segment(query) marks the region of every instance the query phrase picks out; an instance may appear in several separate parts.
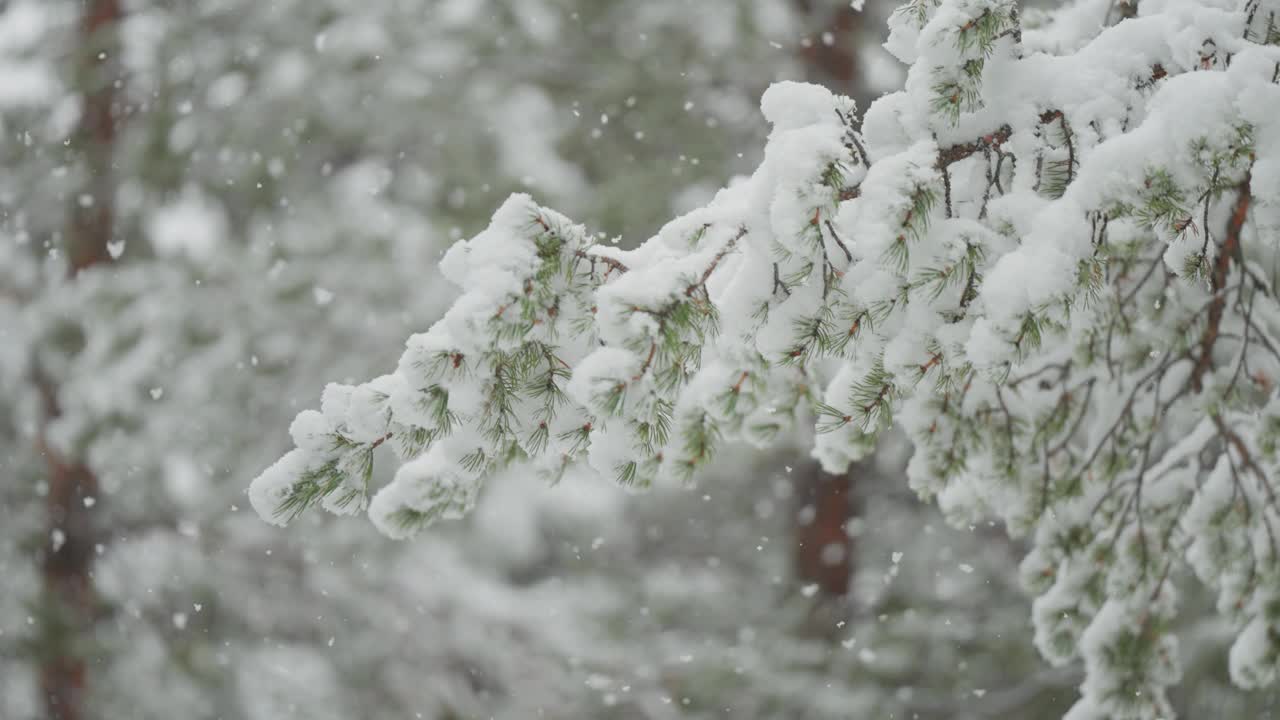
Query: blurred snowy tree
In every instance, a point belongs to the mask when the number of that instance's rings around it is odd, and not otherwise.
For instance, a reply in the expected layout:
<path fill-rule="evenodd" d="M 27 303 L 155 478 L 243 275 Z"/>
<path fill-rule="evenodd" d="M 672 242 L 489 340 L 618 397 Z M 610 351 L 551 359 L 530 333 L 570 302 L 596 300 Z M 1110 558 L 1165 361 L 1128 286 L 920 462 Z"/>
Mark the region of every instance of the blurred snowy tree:
<path fill-rule="evenodd" d="M 737 160 L 717 138 L 761 136 L 753 98 L 772 74 L 739 86 L 742 75 L 787 66 L 788 54 L 765 38 L 787 39 L 797 21 L 786 3 L 721 3 L 690 25 L 689 3 L 501 2 L 100 2 L 13 2 L 0 15 L 6 164 L 0 304 L 5 396 L 1 456 L 12 481 L 4 486 L 2 565 L 6 579 L 0 628 L 4 717 L 166 717 L 178 714 L 279 717 L 282 707 L 303 718 L 375 705 L 388 715 L 513 714 L 599 701 L 583 692 L 584 669 L 600 661 L 579 624 L 615 596 L 589 577 L 528 589 L 510 585 L 506 567 L 460 561 L 450 540 L 429 552 L 428 583 L 400 583 L 376 614 L 368 607 L 417 551 L 344 570 L 351 557 L 373 554 L 371 533 L 347 527 L 318 529 L 290 543 L 235 514 L 244 473 L 280 448 L 261 428 L 280 422 L 290 399 L 327 378 L 362 375 L 387 360 L 399 337 L 431 320 L 449 294 L 429 272 L 451 228 L 468 226 L 488 195 L 528 184 L 602 221 L 653 225 L 704 178 L 724 176 Z M 535 526 L 591 527 L 610 516 L 546 504 L 518 508 Z M 605 165 L 656 142 L 672 154 L 649 171 L 605 176 Z M 338 643 L 319 618 L 348 617 L 352 630 Z M 468 548 L 505 543 L 500 533 L 476 533 Z M 399 658 L 384 653 L 392 639 L 406 641 Z M 573 83 L 571 71 L 609 82 Z M 342 687 L 321 696 L 314 689 L 330 680 Z"/>

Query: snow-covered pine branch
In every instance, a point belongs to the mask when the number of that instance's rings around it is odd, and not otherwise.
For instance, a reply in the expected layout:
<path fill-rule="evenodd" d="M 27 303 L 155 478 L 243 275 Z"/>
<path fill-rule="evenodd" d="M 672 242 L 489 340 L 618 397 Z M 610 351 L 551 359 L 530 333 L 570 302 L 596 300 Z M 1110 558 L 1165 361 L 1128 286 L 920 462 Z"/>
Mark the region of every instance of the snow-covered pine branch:
<path fill-rule="evenodd" d="M 1176 610 L 1174 579 L 1186 565 L 1218 594 L 1218 610 L 1241 630 L 1229 657 L 1232 677 L 1244 688 L 1271 684 L 1280 668 L 1280 510 L 1273 478 L 1280 477 L 1280 307 L 1276 292 L 1280 220 L 1280 4 L 1270 0 L 1145 0 L 1135 13 L 1117 13 L 1109 1 L 1081 0 L 1053 13 L 1021 16 L 1012 0 L 912 0 L 895 14 L 887 47 L 910 67 L 905 89 L 876 101 L 859 124 L 852 103 L 817 87 L 785 83 L 770 88 L 761 105 L 773 128 L 760 169 L 631 252 L 594 244 L 587 231 L 521 195 L 506 202 L 484 233 L 451 249 L 441 268 L 465 292 L 437 325 L 410 339 L 396 371 L 359 386 L 329 385 L 319 411 L 301 412 L 290 430 L 297 447 L 253 482 L 250 495 L 260 515 L 281 525 L 317 503 L 336 512 L 367 511 L 381 530 L 397 538 L 472 507 L 486 473 L 512 462 L 529 463 L 553 479 L 578 458 L 624 485 L 641 489 L 661 477 L 689 478 L 729 442 L 767 443 L 799 421 L 816 421 L 815 453 L 832 472 L 869 452 L 879 432 L 896 421 L 916 443 L 910 482 L 960 523 L 995 516 L 1034 544 L 1021 569 L 1035 599 L 1036 644 L 1055 665 L 1082 658 L 1087 676 L 1071 719 L 1171 717 L 1164 689 L 1179 678 L 1175 639 L 1165 630 Z M 403 463 L 390 485 L 371 488 L 373 455 L 385 443 Z"/>

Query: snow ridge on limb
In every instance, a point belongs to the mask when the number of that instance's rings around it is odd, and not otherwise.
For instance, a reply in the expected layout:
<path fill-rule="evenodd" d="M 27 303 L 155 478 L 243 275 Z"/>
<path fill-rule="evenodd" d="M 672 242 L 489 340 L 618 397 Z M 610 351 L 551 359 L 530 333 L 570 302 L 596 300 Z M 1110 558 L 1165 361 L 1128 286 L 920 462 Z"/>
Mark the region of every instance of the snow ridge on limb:
<path fill-rule="evenodd" d="M 511 461 L 530 462 L 553 478 L 578 457 L 628 487 L 645 487 L 661 477 L 689 478 L 727 441 L 769 442 L 800 416 L 816 415 L 815 455 L 833 472 L 868 452 L 880 431 L 896 421 L 915 441 L 911 485 L 961 523 L 995 515 L 1034 543 L 1021 572 L 1035 594 L 1036 645 L 1052 663 L 1083 661 L 1087 676 L 1071 718 L 1168 718 L 1166 690 L 1180 675 L 1170 622 L 1177 607 L 1173 576 L 1187 565 L 1219 596 L 1218 609 L 1242 631 L 1231 653 L 1231 676 L 1244 688 L 1271 683 L 1280 669 L 1280 511 L 1272 481 L 1280 467 L 1280 307 L 1275 292 L 1280 186 L 1280 10 L 1269 0 L 1148 1 L 1134 17 L 1110 16 L 1105 3 L 1083 2 L 1023 19 L 1009 0 L 913 0 L 894 14 L 888 48 L 911 67 L 904 90 L 875 102 L 859 126 L 851 103 L 816 87 L 785 83 L 770 88 L 761 105 L 773 128 L 760 169 L 631 252 L 591 244 L 584 230 L 520 195 L 507 202 L 484 233 L 448 253 L 444 272 L 467 291 L 436 327 L 411 339 L 397 372 L 356 388 L 329 386 L 321 413 L 303 413 L 292 429 L 297 448 L 255 481 L 250 496 L 265 519 L 282 523 L 310 505 L 368 512 L 381 529 L 397 537 L 470 508 L 486 472 Z M 389 442 L 404 463 L 393 482 L 369 499 L 373 450 Z"/>

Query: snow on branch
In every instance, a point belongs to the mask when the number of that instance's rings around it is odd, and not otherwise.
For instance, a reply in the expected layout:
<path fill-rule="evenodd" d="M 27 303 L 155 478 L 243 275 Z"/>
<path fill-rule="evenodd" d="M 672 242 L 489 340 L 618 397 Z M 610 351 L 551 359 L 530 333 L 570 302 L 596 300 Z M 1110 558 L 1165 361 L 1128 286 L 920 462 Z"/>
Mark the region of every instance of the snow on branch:
<path fill-rule="evenodd" d="M 868 453 L 881 430 L 896 422 L 916 443 L 909 481 L 959 523 L 994 516 L 1033 542 L 1021 572 L 1035 599 L 1036 643 L 1055 665 L 1082 659 L 1088 675 L 1071 718 L 1171 718 L 1165 689 L 1179 677 L 1175 642 L 1167 629 L 1176 609 L 1174 578 L 1187 566 L 1218 595 L 1218 610 L 1241 630 L 1230 657 L 1232 676 L 1243 688 L 1271 684 L 1280 668 L 1280 514 L 1274 478 L 1280 477 L 1280 307 L 1275 290 L 1280 213 L 1280 39 L 1272 0 L 1165 0 L 1113 18 L 1105 3 L 1083 2 L 1023 18 L 1010 0 L 912 0 L 894 15 L 887 47 L 911 67 L 904 90 L 876 101 L 859 124 L 852 102 L 814 86 L 781 82 L 761 102 L 772 129 L 760 169 L 631 252 L 593 244 L 589 232 L 521 195 L 507 201 L 486 231 L 449 251 L 441 268 L 465 292 L 436 326 L 410 339 L 396 371 L 359 386 L 330 385 L 319 410 L 302 412 L 291 429 L 296 448 L 252 483 L 252 504 L 265 519 L 282 525 L 315 504 L 339 513 L 365 510 L 382 531 L 399 538 L 471 508 L 487 473 L 514 462 L 530 465 L 552 480 L 579 459 L 627 487 L 643 488 L 664 477 L 688 480 L 730 442 L 769 443 L 800 421 L 817 425 L 814 453 L 831 472 Z M 402 464 L 387 487 L 371 487 L 374 451 L 385 443 Z"/>

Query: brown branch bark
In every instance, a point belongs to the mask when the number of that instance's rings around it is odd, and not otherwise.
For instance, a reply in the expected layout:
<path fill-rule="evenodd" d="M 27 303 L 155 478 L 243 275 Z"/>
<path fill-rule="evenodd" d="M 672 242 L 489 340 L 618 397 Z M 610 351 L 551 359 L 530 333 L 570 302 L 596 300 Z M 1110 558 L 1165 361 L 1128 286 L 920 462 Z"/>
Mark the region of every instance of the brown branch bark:
<path fill-rule="evenodd" d="M 1201 337 L 1197 359 L 1191 375 L 1191 383 L 1194 391 L 1201 392 L 1204 373 L 1212 367 L 1212 353 L 1217 340 L 1226 302 L 1226 293 L 1220 292 L 1226 285 L 1231 262 L 1241 253 L 1240 239 L 1251 203 L 1251 173 L 1247 173 L 1238 188 L 1238 195 L 1229 220 L 1225 237 L 1218 253 L 1210 280 L 1215 296 L 1208 309 L 1206 327 Z M 1208 232 L 1207 226 L 1203 231 Z"/>

